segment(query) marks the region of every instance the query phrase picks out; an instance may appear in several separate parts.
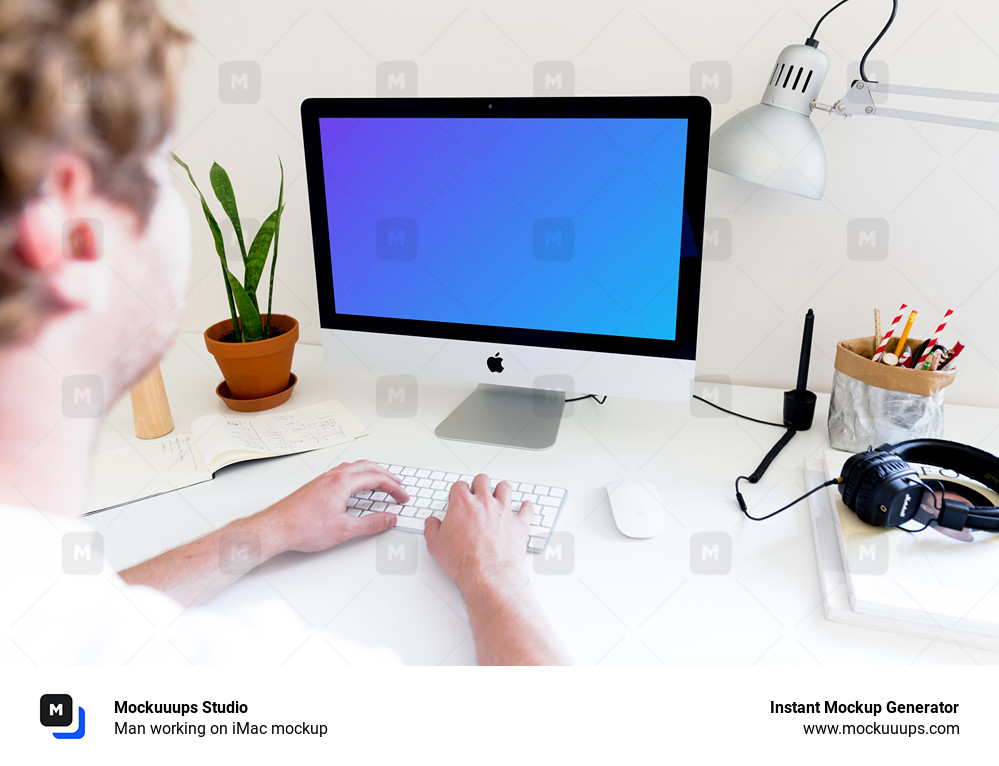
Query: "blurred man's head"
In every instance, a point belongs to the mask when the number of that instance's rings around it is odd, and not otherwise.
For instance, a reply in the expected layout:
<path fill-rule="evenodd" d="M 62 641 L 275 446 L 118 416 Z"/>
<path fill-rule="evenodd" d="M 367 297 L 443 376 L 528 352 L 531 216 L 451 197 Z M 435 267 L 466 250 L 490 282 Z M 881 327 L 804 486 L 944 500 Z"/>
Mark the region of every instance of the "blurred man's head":
<path fill-rule="evenodd" d="M 163 16 L 153 0 L 0 0 L 0 350 L 57 331 L 68 338 L 89 328 L 103 349 L 119 345 L 107 358 L 110 373 L 135 377 L 129 366 L 147 366 L 151 361 L 132 351 L 120 358 L 122 350 L 138 342 L 162 352 L 175 323 L 188 272 L 186 215 L 169 182 L 164 142 L 172 127 L 177 97 L 179 62 L 187 36 Z"/>

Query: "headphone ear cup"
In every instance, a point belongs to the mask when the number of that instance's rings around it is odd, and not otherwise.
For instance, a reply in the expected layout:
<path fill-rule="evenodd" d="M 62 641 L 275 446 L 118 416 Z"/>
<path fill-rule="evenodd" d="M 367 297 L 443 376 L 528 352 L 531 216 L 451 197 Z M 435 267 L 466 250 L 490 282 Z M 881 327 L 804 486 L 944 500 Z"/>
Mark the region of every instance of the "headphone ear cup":
<path fill-rule="evenodd" d="M 843 480 L 839 487 L 842 498 L 848 508 L 855 511 L 858 491 L 861 485 L 861 479 L 866 472 L 871 462 L 881 460 L 883 456 L 878 452 L 869 450 L 868 452 L 855 454 L 846 461 L 842 470 Z"/>
<path fill-rule="evenodd" d="M 844 466 L 844 481 L 840 486 L 844 503 L 862 519 L 870 523 L 876 516 L 871 506 L 873 496 L 886 478 L 899 473 L 913 471 L 907 462 L 890 453 L 875 451 L 852 456 Z"/>
<path fill-rule="evenodd" d="M 864 477 L 857 491 L 856 506 L 854 510 L 861 519 L 870 523 L 877 517 L 873 504 L 874 493 L 881 488 L 883 482 L 889 478 L 904 473 L 914 473 L 910 466 L 903 460 L 894 456 L 885 456 L 877 463 L 869 467 L 868 475 Z"/>

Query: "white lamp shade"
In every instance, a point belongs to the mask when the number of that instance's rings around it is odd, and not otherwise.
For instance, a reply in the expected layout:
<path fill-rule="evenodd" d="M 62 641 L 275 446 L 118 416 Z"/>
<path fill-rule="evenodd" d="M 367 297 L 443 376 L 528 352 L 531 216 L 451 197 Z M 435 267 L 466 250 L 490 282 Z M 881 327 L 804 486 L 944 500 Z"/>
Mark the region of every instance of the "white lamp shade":
<path fill-rule="evenodd" d="M 753 183 L 815 199 L 823 197 L 827 166 L 824 149 L 816 129 L 808 116 L 788 109 L 761 103 L 735 115 L 716 130 L 711 139 L 709 154 L 709 167 Z"/>

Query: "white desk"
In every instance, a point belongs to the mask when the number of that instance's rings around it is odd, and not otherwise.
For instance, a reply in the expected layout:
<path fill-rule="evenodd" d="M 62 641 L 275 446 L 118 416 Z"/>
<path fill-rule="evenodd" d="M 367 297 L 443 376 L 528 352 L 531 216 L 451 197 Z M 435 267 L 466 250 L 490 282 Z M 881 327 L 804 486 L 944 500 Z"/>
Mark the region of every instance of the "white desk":
<path fill-rule="evenodd" d="M 222 470 L 213 481 L 89 517 L 104 535 L 107 555 L 120 569 L 260 509 L 338 463 L 364 457 L 383 462 L 419 465 L 566 486 L 570 493 L 556 530 L 567 535 L 561 563 L 531 555 L 529 565 L 538 596 L 573 659 L 580 664 L 820 664 L 827 665 L 994 664 L 999 654 L 831 622 L 824 617 L 807 505 L 803 503 L 764 523 L 745 520 L 733 499 L 733 478 L 751 471 L 782 432 L 719 413 L 703 404 L 663 405 L 610 398 L 603 407 L 590 400 L 569 404 L 555 447 L 535 452 L 442 441 L 433 436 L 434 427 L 473 386 L 420 380 L 416 417 L 380 417 L 374 375 L 335 372 L 323 364 L 319 347 L 298 345 L 293 368 L 300 380 L 289 408 L 337 397 L 370 427 L 370 435 L 340 448 L 243 464 Z M 417 563 L 412 575 L 379 572 L 375 538 L 359 539 L 320 554 L 286 554 L 266 564 L 211 602 L 219 610 L 238 610 L 246 600 L 283 598 L 308 622 L 348 638 L 392 648 L 409 664 L 474 663 L 474 651 L 461 598 L 427 553 L 421 536 L 390 530 L 394 542 L 414 541 Z M 177 429 L 186 431 L 195 417 L 225 409 L 213 392 L 220 376 L 199 335 L 183 335 L 162 366 Z M 829 446 L 825 426 L 828 396 L 820 396 L 812 430 L 797 435 L 758 485 L 744 492 L 754 513 L 769 512 L 804 492 L 803 463 Z M 668 509 L 667 529 L 653 540 L 632 540 L 618 533 L 611 518 L 604 485 L 623 476 L 654 480 Z M 999 453 L 999 410 L 952 406 L 947 411 L 947 436 Z M 778 390 L 722 386 L 720 403 L 762 419 L 780 420 L 782 397 Z M 692 537 L 716 534 L 722 559 L 730 546 L 732 566 L 727 574 L 700 573 L 700 537 L 692 567 Z M 125 400 L 110 414 L 100 448 L 112 449 L 133 439 L 129 404 Z"/>

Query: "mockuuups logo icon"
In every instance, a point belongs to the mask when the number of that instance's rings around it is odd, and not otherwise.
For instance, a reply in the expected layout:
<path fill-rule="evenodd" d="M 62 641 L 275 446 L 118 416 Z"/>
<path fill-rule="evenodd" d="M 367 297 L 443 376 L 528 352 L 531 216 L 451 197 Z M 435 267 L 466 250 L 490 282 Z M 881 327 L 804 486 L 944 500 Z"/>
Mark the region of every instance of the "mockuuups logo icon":
<path fill-rule="evenodd" d="M 67 694 L 43 694 L 40 698 L 40 722 L 42 726 L 54 728 L 64 728 L 73 725 L 73 701 L 71 696 Z M 80 706 L 77 710 L 77 728 L 73 731 L 61 731 L 53 732 L 53 736 L 58 739 L 81 739 L 85 734 L 85 710 Z"/>

